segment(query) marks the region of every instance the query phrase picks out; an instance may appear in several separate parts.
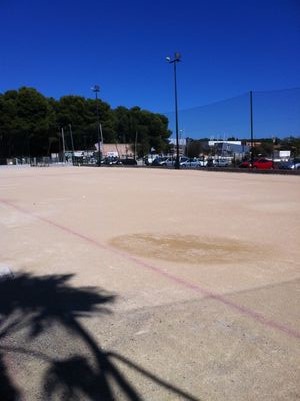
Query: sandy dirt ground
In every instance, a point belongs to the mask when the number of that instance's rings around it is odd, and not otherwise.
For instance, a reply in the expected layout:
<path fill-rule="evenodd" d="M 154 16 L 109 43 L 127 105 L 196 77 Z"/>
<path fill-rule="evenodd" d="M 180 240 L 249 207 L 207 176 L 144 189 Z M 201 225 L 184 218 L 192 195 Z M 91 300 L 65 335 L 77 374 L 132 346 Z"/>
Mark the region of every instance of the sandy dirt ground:
<path fill-rule="evenodd" d="M 87 168 L 81 167 L 15 168 L 0 168 L 0 268 L 7 266 L 16 274 L 14 280 L 0 282 L 0 374 L 11 400 L 33 401 L 40 400 L 196 400 L 201 401 L 300 400 L 300 325 L 299 312 L 300 290 L 300 176 L 258 175 L 200 171 L 164 170 L 137 168 Z"/>

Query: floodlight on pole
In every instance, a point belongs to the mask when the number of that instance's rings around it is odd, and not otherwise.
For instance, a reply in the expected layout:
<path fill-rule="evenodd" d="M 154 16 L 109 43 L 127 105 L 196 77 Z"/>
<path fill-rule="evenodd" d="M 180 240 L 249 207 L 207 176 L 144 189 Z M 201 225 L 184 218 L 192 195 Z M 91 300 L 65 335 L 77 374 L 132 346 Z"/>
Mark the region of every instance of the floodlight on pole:
<path fill-rule="evenodd" d="M 251 145 L 251 149 L 250 153 L 251 161 L 251 168 L 253 168 L 254 156 L 254 149 L 253 132 L 253 93 L 254 92 L 250 91 L 250 127 Z"/>
<path fill-rule="evenodd" d="M 177 52 L 176 51 L 173 58 L 169 57 L 170 56 L 166 57 L 166 61 L 169 63 L 174 65 L 174 77 L 175 97 L 175 112 L 176 132 L 176 158 L 175 167 L 176 169 L 180 169 L 179 148 L 179 141 L 178 120 L 178 116 L 177 87 L 177 75 L 176 66 L 177 62 L 181 61 L 181 54 Z"/>
<path fill-rule="evenodd" d="M 101 164 L 101 153 L 100 134 L 100 126 L 99 115 L 98 98 L 98 94 L 100 90 L 100 89 L 99 85 L 94 85 L 91 89 L 95 94 L 96 105 L 97 123 L 97 130 L 98 148 L 98 165 L 100 168 Z"/>

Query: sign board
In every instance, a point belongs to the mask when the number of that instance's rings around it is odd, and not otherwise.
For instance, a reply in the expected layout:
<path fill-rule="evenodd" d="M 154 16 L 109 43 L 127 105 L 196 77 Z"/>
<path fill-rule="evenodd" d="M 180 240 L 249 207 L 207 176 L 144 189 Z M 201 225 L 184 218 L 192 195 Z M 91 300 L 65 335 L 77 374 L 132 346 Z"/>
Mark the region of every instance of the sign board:
<path fill-rule="evenodd" d="M 282 158 L 289 158 L 291 155 L 291 151 L 289 150 L 285 150 L 283 151 L 279 151 L 279 157 Z"/>

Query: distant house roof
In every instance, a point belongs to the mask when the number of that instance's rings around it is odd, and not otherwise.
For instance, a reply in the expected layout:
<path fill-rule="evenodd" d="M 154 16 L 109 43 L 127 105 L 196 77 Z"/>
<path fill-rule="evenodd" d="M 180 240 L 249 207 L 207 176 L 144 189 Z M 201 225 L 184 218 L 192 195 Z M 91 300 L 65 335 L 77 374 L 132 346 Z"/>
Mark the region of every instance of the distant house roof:
<path fill-rule="evenodd" d="M 215 146 L 215 144 L 223 143 L 230 144 L 241 145 L 241 141 L 239 140 L 235 141 L 219 140 L 211 140 L 208 142 L 209 146 Z"/>
<path fill-rule="evenodd" d="M 215 145 L 219 151 L 224 152 L 230 154 L 236 153 L 240 153 L 240 154 L 249 152 L 250 149 L 249 146 L 236 143 L 232 142 L 217 142 Z"/>
<path fill-rule="evenodd" d="M 122 157 L 133 156 L 133 154 L 132 145 L 128 144 L 119 144 L 113 143 L 115 144 L 101 144 L 100 147 L 103 156 L 107 157 L 111 156 L 112 157 Z M 95 147 L 98 152 L 98 142 L 97 144 L 96 142 Z"/>

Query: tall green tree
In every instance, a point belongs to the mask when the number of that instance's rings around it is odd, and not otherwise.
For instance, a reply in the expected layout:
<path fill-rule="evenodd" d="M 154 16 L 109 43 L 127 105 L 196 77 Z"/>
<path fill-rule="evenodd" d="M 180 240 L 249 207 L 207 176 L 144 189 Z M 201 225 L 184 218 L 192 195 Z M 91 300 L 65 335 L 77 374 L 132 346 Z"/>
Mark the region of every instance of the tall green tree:
<path fill-rule="evenodd" d="M 64 96 L 59 99 L 47 98 L 33 88 L 22 87 L 18 90 L 12 90 L 0 95 L 0 158 L 19 156 L 42 156 L 62 151 L 62 137 L 61 130 L 64 129 L 65 148 L 71 150 L 71 131 L 75 149 L 93 149 L 98 140 L 98 117 L 102 128 L 104 143 L 128 143 L 132 145 L 132 149 L 136 149 L 140 156 L 149 152 L 152 147 L 158 152 L 166 151 L 170 134 L 168 127 L 168 120 L 165 116 L 141 109 L 137 106 L 130 109 L 120 106 L 113 110 L 109 104 L 99 99 L 89 99 L 79 96 Z"/>
<path fill-rule="evenodd" d="M 34 88 L 21 87 L 18 91 L 8 91 L 0 96 L 0 115 L 1 157 L 8 157 L 29 155 L 33 156 L 46 154 L 48 147 L 48 142 L 49 133 L 55 128 L 55 116 L 54 111 L 46 98 Z"/>

